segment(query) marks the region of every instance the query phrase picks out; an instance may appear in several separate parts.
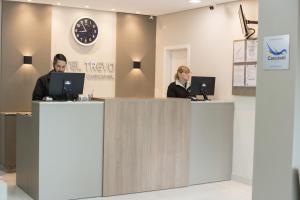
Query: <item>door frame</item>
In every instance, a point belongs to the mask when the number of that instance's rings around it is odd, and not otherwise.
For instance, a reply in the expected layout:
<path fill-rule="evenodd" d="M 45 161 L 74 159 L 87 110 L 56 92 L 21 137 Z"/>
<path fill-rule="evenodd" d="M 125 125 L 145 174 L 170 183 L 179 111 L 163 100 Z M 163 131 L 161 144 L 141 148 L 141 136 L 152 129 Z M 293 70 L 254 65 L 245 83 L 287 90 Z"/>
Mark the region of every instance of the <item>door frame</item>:
<path fill-rule="evenodd" d="M 191 63 L 190 59 L 191 51 L 191 46 L 188 44 L 183 44 L 185 45 L 166 46 L 164 49 L 164 55 L 163 74 L 163 87 L 162 96 L 165 97 L 166 97 L 167 90 L 168 86 L 170 83 L 169 77 L 170 77 L 174 76 L 171 74 L 172 70 L 171 59 L 171 52 L 175 50 L 186 50 L 187 54 L 187 65 L 190 69 L 190 63 Z M 168 79 L 167 77 L 168 74 Z"/>

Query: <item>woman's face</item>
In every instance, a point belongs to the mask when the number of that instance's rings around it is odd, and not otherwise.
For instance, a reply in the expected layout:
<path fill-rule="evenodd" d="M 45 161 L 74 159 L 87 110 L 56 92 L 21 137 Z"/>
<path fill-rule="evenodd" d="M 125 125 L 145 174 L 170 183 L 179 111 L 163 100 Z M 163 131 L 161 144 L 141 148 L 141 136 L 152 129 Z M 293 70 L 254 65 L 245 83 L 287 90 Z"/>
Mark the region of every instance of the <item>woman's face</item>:
<path fill-rule="evenodd" d="M 190 77 L 190 73 L 187 72 L 183 72 L 178 74 L 180 81 L 186 82 L 189 81 Z"/>

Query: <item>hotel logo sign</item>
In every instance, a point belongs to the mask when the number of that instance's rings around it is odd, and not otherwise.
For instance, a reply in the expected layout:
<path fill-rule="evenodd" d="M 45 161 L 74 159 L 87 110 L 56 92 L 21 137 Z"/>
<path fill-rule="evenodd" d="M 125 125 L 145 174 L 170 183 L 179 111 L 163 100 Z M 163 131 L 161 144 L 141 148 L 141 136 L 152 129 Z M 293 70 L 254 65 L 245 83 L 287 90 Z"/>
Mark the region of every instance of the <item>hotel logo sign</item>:
<path fill-rule="evenodd" d="M 289 69 L 289 35 L 282 35 L 278 36 L 264 37 L 263 52 L 263 57 L 264 69 L 271 70 L 280 70 Z"/>
<path fill-rule="evenodd" d="M 66 70 L 68 72 L 72 72 L 79 73 L 77 72 L 84 73 L 85 73 L 85 79 L 87 80 L 91 80 L 95 81 L 100 80 L 100 81 L 105 80 L 114 80 L 115 76 L 115 67 L 114 63 L 109 62 L 95 61 L 82 61 L 84 62 L 76 61 L 68 61 L 68 64 Z"/>

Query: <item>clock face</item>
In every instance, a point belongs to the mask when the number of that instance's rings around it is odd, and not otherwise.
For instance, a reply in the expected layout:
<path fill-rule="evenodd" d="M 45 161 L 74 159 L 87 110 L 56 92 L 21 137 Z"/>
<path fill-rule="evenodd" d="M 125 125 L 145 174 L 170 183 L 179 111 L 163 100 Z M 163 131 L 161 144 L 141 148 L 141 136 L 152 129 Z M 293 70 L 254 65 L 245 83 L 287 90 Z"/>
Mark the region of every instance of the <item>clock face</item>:
<path fill-rule="evenodd" d="M 98 27 L 94 20 L 91 20 L 93 19 L 87 17 L 83 17 L 76 21 L 73 27 L 73 35 L 75 39 L 78 43 L 82 45 L 87 46 L 91 45 L 95 43 L 98 36 Z"/>

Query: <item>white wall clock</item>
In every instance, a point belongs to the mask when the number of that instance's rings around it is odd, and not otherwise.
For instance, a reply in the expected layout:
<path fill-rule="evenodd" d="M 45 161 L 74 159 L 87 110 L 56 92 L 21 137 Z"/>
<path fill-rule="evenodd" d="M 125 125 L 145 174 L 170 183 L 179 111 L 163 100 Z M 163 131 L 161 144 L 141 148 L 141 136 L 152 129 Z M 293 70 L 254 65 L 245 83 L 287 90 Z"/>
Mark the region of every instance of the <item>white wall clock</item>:
<path fill-rule="evenodd" d="M 82 45 L 87 46 L 93 45 L 96 41 L 98 37 L 99 33 L 99 30 L 97 25 L 95 21 L 89 17 L 81 17 L 74 23 L 72 31 L 74 38 L 78 43 Z"/>

